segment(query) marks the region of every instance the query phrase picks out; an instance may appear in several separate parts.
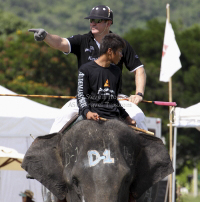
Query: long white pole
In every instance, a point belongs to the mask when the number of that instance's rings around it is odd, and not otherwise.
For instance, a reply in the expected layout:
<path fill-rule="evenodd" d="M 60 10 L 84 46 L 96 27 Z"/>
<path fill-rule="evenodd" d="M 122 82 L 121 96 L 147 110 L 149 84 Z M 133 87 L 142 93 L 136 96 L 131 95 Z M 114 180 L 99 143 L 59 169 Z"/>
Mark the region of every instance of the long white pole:
<path fill-rule="evenodd" d="M 193 196 L 196 197 L 198 196 L 198 171 L 196 166 L 193 170 L 193 183 L 194 187 Z"/>
<path fill-rule="evenodd" d="M 174 170 L 172 180 L 172 202 L 175 202 L 176 185 L 175 178 L 176 180 L 176 155 L 177 139 L 177 127 L 174 127 L 174 138 L 173 153 L 173 166 Z"/>

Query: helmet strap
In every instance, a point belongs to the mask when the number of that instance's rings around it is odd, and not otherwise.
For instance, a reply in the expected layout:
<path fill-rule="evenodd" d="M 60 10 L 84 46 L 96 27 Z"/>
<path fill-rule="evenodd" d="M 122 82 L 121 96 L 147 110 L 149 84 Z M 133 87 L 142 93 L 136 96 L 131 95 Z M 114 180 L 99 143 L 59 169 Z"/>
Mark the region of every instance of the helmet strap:
<path fill-rule="evenodd" d="M 107 23 L 109 22 L 106 22 L 106 25 L 103 32 L 97 35 L 100 36 L 105 32 L 107 28 Z"/>

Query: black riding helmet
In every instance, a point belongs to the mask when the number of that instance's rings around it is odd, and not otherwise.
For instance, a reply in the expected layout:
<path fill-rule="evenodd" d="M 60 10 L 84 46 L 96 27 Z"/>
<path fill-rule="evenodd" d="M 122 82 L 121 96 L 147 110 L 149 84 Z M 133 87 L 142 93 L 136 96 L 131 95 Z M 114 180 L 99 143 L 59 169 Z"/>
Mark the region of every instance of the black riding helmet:
<path fill-rule="evenodd" d="M 111 20 L 113 25 L 113 12 L 108 6 L 102 5 L 98 5 L 100 6 L 97 6 L 93 8 L 92 9 L 89 16 L 84 18 L 85 19 L 98 19 Z"/>

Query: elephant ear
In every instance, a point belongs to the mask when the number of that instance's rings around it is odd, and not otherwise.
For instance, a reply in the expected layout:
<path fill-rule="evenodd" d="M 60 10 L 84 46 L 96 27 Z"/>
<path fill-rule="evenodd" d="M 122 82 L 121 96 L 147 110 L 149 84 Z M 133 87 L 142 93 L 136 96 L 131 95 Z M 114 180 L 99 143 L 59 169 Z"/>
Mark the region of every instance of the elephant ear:
<path fill-rule="evenodd" d="M 137 199 L 148 189 L 156 183 L 164 178 L 173 172 L 172 162 L 171 161 L 168 152 L 163 143 L 160 139 L 152 136 L 141 133 L 139 136 L 140 150 L 139 154 L 136 161 L 136 171 L 134 180 L 131 185 L 130 190 L 134 198 Z"/>
<path fill-rule="evenodd" d="M 24 159 L 22 163 L 22 168 L 26 170 L 29 174 L 37 180 L 53 193 L 58 199 L 62 200 L 65 198 L 67 191 L 66 182 L 64 181 L 63 174 L 63 167 L 62 160 L 60 154 L 60 143 L 62 135 L 61 133 L 55 133 L 48 135 L 44 136 L 40 136 L 36 138 L 26 153 Z"/>

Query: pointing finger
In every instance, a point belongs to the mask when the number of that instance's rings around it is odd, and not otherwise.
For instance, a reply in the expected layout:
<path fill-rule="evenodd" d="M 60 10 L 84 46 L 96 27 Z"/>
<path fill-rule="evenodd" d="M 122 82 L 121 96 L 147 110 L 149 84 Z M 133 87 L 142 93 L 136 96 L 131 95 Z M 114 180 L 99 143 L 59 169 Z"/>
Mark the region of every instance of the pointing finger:
<path fill-rule="evenodd" d="M 34 33 L 39 31 L 41 29 L 31 29 L 27 30 L 30 32 L 34 32 Z"/>

